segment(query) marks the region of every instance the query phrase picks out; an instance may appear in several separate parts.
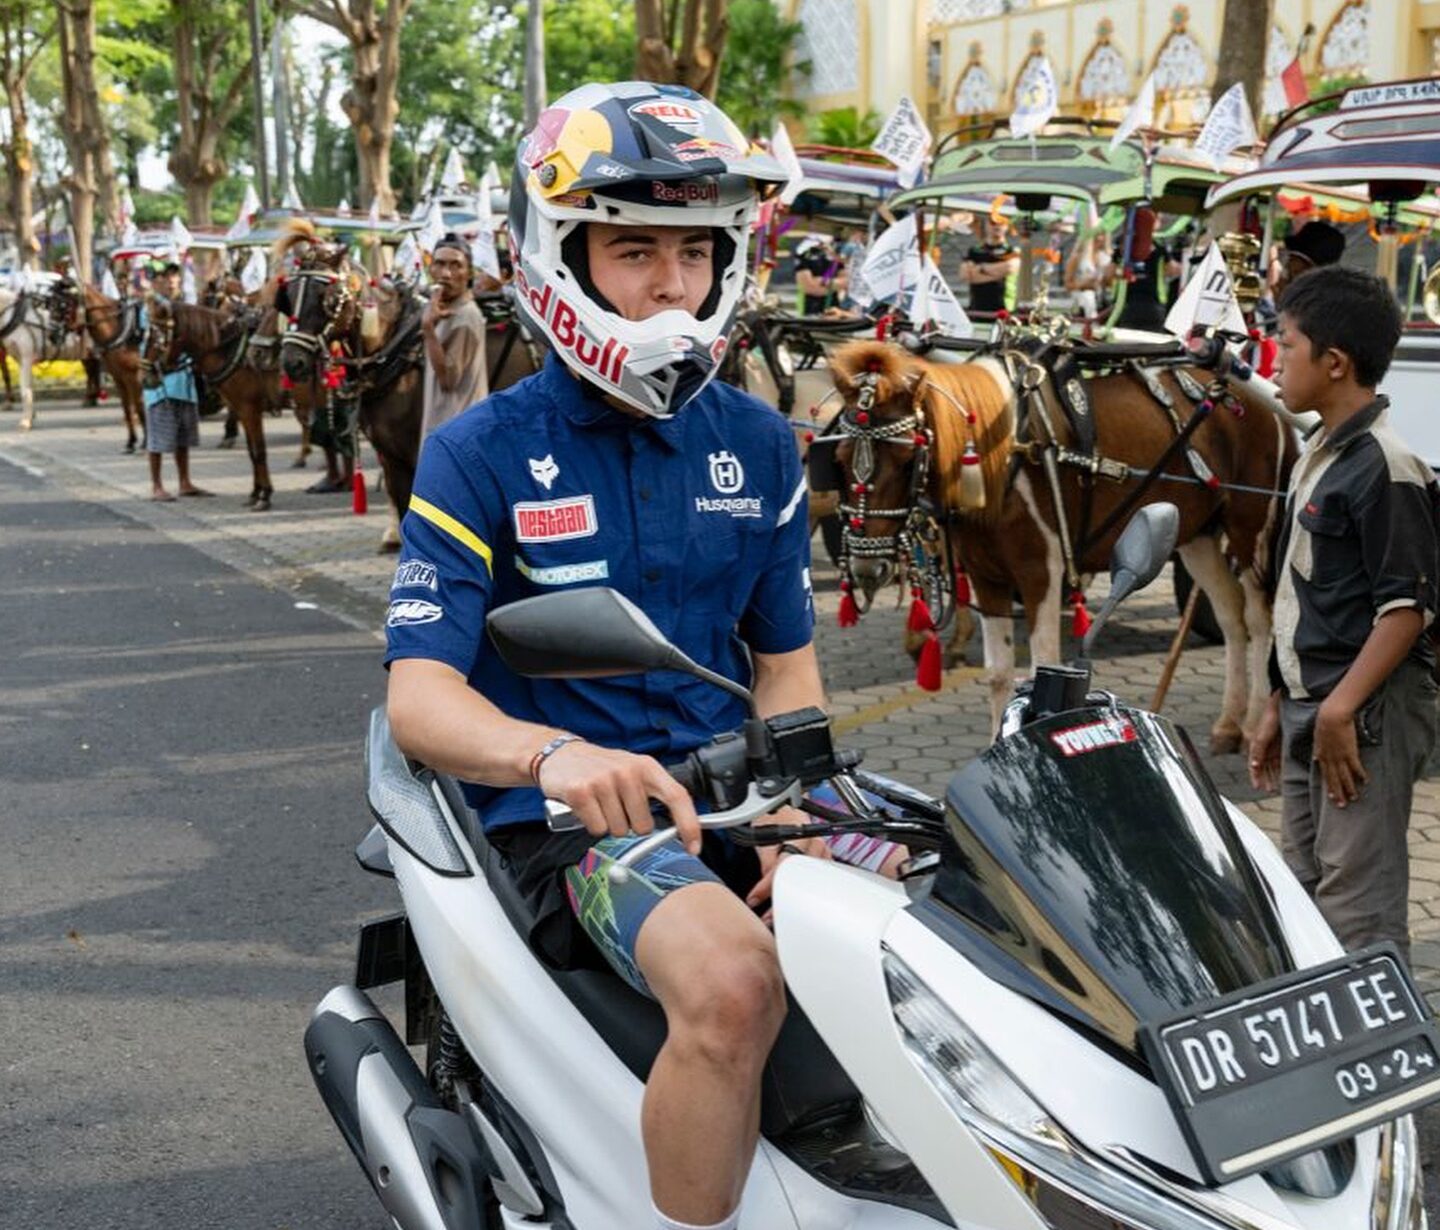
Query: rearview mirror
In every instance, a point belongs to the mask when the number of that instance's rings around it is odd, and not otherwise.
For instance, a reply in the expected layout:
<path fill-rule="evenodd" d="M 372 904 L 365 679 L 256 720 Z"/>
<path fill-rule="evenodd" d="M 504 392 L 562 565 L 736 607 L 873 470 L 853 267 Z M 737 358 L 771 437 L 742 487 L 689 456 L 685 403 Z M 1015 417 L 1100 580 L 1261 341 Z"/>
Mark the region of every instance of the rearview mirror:
<path fill-rule="evenodd" d="M 1088 657 L 1092 644 L 1116 607 L 1129 596 L 1155 579 L 1173 553 L 1178 539 L 1179 521 L 1178 509 L 1173 503 L 1157 502 L 1143 507 L 1135 513 L 1113 548 L 1110 561 L 1111 589 L 1082 644 L 1082 656 Z"/>
<path fill-rule="evenodd" d="M 536 596 L 500 607 L 487 615 L 487 631 L 503 663 L 519 675 L 543 678 L 602 677 L 672 669 L 702 678 L 742 698 L 753 709 L 753 699 L 746 688 L 695 663 L 663 635 L 642 609 L 611 587 L 587 587 Z"/>

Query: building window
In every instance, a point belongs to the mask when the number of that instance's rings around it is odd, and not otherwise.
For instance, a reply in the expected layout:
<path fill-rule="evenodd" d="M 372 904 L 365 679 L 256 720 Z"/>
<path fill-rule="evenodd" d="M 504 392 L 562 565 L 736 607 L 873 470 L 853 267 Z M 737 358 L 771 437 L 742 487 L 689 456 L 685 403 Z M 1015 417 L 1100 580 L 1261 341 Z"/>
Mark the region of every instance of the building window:
<path fill-rule="evenodd" d="M 859 51 L 858 18 L 855 0 L 802 0 L 796 17 L 803 29 L 795 47 L 795 58 L 799 61 L 809 60 L 814 67 L 808 81 L 797 77 L 793 86 L 798 96 L 821 96 L 851 92 L 859 87 Z"/>
<path fill-rule="evenodd" d="M 1101 102 L 1128 98 L 1130 93 L 1130 74 L 1123 56 L 1112 44 L 1107 42 L 1096 46 L 1087 58 L 1079 80 L 1078 97 L 1087 102 Z"/>
<path fill-rule="evenodd" d="M 953 107 L 956 114 L 965 117 L 987 114 L 996 109 L 998 99 L 995 85 L 987 70 L 980 63 L 971 63 L 960 77 L 954 96 Z"/>
<path fill-rule="evenodd" d="M 1368 65 L 1369 53 L 1368 21 L 1369 9 L 1368 0 L 1352 0 L 1337 16 L 1326 35 L 1321 49 L 1320 62 L 1323 71 L 1332 74 L 1346 74 L 1364 72 Z"/>

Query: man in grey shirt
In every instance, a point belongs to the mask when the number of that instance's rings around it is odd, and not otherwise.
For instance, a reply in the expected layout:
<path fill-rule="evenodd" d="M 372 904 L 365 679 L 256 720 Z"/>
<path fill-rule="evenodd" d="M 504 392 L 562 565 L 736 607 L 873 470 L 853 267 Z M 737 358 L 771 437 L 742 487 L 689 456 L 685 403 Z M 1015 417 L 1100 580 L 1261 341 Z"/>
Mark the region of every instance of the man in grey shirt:
<path fill-rule="evenodd" d="M 429 272 L 435 289 L 421 322 L 426 359 L 423 399 L 422 441 L 438 426 L 488 396 L 484 319 L 470 291 L 473 272 L 469 248 L 460 237 L 449 233 L 435 246 Z"/>

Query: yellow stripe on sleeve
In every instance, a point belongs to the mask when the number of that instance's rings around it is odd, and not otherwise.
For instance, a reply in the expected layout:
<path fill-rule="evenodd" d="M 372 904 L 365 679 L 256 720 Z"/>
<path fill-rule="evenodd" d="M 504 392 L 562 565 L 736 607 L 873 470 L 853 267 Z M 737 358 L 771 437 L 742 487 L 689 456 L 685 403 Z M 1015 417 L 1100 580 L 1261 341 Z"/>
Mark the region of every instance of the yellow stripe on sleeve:
<path fill-rule="evenodd" d="M 492 551 L 490 547 L 471 530 L 449 514 L 420 497 L 412 495 L 408 511 L 413 512 L 434 525 L 479 556 L 493 577 Z"/>

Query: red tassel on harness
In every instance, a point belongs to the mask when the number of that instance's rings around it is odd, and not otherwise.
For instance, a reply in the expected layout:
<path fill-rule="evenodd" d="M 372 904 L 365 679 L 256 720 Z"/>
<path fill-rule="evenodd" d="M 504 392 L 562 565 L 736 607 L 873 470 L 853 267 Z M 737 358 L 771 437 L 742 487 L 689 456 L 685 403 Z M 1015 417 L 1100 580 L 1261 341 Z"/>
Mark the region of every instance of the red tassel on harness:
<path fill-rule="evenodd" d="M 284 391 L 288 392 L 294 389 L 294 385 L 293 381 L 288 374 L 282 372 L 280 376 L 280 388 Z"/>
<path fill-rule="evenodd" d="M 1083 638 L 1089 631 L 1092 625 L 1092 621 L 1085 604 L 1085 599 L 1083 593 L 1077 590 L 1072 595 L 1071 599 L 1073 608 L 1072 615 L 1072 633 L 1077 638 Z"/>
<path fill-rule="evenodd" d="M 838 625 L 843 628 L 856 626 L 859 621 L 859 611 L 851 590 L 850 582 L 846 581 L 841 583 L 842 594 L 838 614 Z"/>
<path fill-rule="evenodd" d="M 325 387 L 329 390 L 337 390 L 342 386 L 344 375 L 344 368 L 339 365 L 331 365 L 326 368 L 324 379 Z"/>
<path fill-rule="evenodd" d="M 957 605 L 968 606 L 972 603 L 971 587 L 967 575 L 962 569 L 957 569 L 955 577 L 955 598 Z"/>
<path fill-rule="evenodd" d="M 907 631 L 913 633 L 934 631 L 933 617 L 919 587 L 913 587 L 912 592 L 912 601 L 907 622 Z"/>
<path fill-rule="evenodd" d="M 942 654 L 939 639 L 933 629 L 927 635 L 918 657 L 915 681 L 918 688 L 931 692 L 939 691 L 942 684 Z"/>
<path fill-rule="evenodd" d="M 365 480 L 357 457 L 357 462 L 352 479 L 352 512 L 356 515 L 366 515 L 368 511 L 368 498 Z"/>

